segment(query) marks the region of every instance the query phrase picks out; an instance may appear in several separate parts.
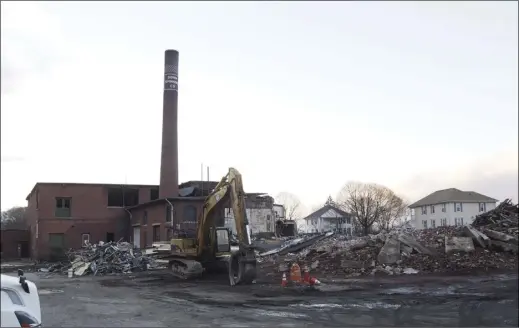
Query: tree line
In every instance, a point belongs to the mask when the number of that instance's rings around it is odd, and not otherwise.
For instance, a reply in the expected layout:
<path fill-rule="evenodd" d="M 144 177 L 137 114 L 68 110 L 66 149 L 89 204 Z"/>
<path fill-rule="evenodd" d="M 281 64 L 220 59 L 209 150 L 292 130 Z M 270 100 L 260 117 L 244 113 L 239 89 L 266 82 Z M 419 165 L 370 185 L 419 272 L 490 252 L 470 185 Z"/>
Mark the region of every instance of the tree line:
<path fill-rule="evenodd" d="M 15 206 L 7 210 L 1 212 L 1 220 L 0 222 L 2 230 L 13 229 L 27 229 L 28 227 L 26 216 L 26 207 Z"/>
<path fill-rule="evenodd" d="M 388 230 L 400 222 L 400 219 L 405 218 L 408 214 L 408 202 L 389 188 L 385 186 L 373 183 L 364 183 L 352 181 L 345 184 L 338 194 L 335 199 L 329 198 L 327 202 L 352 215 L 353 219 L 353 226 L 356 233 L 362 235 L 366 235 L 377 230 Z M 295 195 L 285 192 L 283 192 L 276 197 L 276 203 L 284 205 L 287 219 L 296 220 L 304 218 L 301 201 Z M 318 206 L 313 206 L 311 213 L 325 205 L 323 203 Z"/>

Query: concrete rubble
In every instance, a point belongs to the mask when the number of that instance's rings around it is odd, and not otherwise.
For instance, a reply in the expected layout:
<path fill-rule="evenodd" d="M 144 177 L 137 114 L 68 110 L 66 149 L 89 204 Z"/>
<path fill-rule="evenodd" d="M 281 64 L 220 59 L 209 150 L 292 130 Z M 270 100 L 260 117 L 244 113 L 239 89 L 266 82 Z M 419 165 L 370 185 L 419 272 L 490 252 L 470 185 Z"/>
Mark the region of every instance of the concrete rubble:
<path fill-rule="evenodd" d="M 290 252 L 270 252 L 262 254 L 260 267 L 275 272 L 283 271 L 292 261 L 307 266 L 322 275 L 353 277 L 363 275 L 392 275 L 426 273 L 442 273 L 446 272 L 500 269 L 516 269 L 518 264 L 517 255 L 518 243 L 517 230 L 518 206 L 506 200 L 495 209 L 480 215 L 475 219 L 473 226 L 450 226 L 421 230 L 413 230 L 408 227 L 396 229 L 387 233 L 383 233 L 361 237 L 349 237 L 330 233 L 313 240 L 299 249 L 292 247 Z M 296 245 L 301 245 L 303 241 L 292 241 Z"/>
<path fill-rule="evenodd" d="M 156 265 L 154 259 L 146 255 L 139 249 L 134 247 L 133 244 L 126 242 L 111 242 L 105 243 L 101 242 L 98 244 L 88 244 L 81 249 L 75 250 L 71 250 L 66 254 L 69 259 L 69 263 L 62 263 L 54 264 L 46 268 L 41 269 L 39 271 L 67 273 L 70 268 L 75 276 L 115 274 L 122 273 L 127 273 L 146 270 Z"/>

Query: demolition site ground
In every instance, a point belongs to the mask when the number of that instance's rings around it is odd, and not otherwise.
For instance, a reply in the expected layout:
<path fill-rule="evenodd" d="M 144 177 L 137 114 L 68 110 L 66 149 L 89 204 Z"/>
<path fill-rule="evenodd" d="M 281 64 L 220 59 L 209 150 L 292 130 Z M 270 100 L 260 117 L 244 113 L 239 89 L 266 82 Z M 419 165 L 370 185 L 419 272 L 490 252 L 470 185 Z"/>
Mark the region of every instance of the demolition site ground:
<path fill-rule="evenodd" d="M 364 277 L 339 281 L 325 281 L 315 290 L 281 287 L 278 281 L 258 281 L 255 285 L 229 287 L 222 276 L 215 280 L 184 281 L 174 278 L 165 270 L 154 270 L 132 274 L 107 276 L 88 276 L 71 278 L 45 273 L 26 273 L 27 278 L 35 282 L 40 290 L 43 321 L 46 326 L 70 327 L 74 326 L 163 327 L 169 326 L 210 327 L 265 327 L 274 325 L 282 327 L 299 327 L 308 325 L 328 327 L 367 326 L 517 326 L 518 290 L 517 273 L 502 273 L 489 275 L 421 276 Z"/>

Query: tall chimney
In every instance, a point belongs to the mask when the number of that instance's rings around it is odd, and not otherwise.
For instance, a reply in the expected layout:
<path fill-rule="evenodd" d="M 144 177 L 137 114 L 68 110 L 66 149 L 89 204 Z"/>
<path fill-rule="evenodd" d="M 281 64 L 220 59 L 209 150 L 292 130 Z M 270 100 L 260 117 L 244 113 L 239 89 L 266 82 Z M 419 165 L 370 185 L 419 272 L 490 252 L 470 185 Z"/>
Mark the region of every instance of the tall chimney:
<path fill-rule="evenodd" d="M 164 80 L 163 105 L 162 136 L 161 161 L 159 195 L 160 198 L 174 197 L 179 197 L 178 176 L 178 131 L 177 127 L 178 101 L 178 71 L 179 53 L 175 50 L 165 50 L 165 57 Z"/>

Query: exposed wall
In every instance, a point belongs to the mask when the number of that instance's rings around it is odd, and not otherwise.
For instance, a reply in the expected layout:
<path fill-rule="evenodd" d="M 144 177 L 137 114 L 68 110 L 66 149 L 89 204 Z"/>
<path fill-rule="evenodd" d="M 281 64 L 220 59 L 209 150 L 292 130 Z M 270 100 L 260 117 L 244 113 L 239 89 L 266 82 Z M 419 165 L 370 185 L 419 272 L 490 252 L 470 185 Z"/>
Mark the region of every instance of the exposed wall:
<path fill-rule="evenodd" d="M 412 220 L 413 222 L 413 226 L 417 229 L 425 229 L 423 221 L 427 221 L 427 228 L 431 228 L 435 225 L 436 227 L 441 226 L 442 222 L 441 220 L 445 218 L 447 226 L 454 226 L 456 222 L 455 218 L 463 218 L 463 224 L 468 225 L 472 223 L 476 216 L 485 212 L 494 209 L 497 203 L 493 202 L 485 203 L 485 211 L 480 211 L 480 203 L 462 203 L 462 211 L 455 211 L 455 203 L 450 203 L 445 203 L 445 211 L 442 211 L 443 207 L 443 204 L 430 205 L 426 206 L 426 213 L 422 214 L 422 207 L 415 208 Z M 434 214 L 433 212 L 432 207 L 434 207 Z"/>
<path fill-rule="evenodd" d="M 19 247 L 24 248 L 19 244 L 25 243 L 29 248 L 30 238 L 30 234 L 28 230 L 1 230 L 1 240 L 0 238 L 1 246 L 1 260 L 17 259 L 23 257 L 24 254 L 19 254 Z M 26 250 L 29 251 L 29 249 Z"/>
<path fill-rule="evenodd" d="M 197 227 L 197 221 L 202 212 L 203 206 L 203 200 L 189 200 L 171 200 L 173 207 L 173 230 L 167 228 L 166 224 L 168 221 L 168 203 L 164 201 L 135 208 L 131 210 L 132 215 L 131 224 L 133 229 L 140 229 L 140 248 L 151 246 L 153 242 L 153 227 L 156 226 L 159 232 L 159 241 L 167 241 L 172 237 L 174 231 L 186 231 L 195 232 Z M 131 237 L 132 242 L 136 242 L 132 230 Z M 193 206 L 197 211 L 193 213 Z"/>

